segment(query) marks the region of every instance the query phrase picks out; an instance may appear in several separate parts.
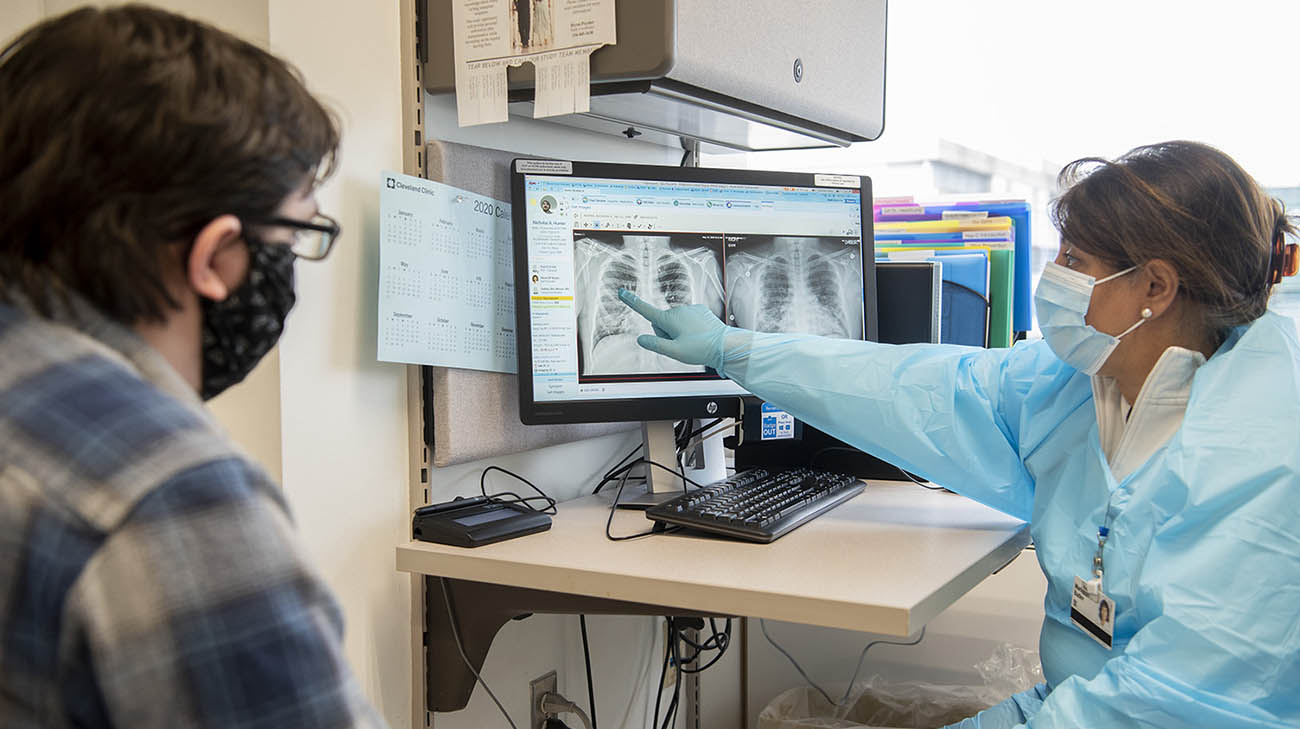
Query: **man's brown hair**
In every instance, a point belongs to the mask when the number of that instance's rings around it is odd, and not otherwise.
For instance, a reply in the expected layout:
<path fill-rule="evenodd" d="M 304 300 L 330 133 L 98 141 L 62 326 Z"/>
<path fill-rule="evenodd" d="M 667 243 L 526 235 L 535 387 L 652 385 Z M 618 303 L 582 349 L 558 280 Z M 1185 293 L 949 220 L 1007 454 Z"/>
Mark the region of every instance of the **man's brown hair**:
<path fill-rule="evenodd" d="M 0 298 L 16 292 L 45 313 L 70 291 L 82 296 L 103 313 L 123 323 L 162 319 L 176 303 L 167 292 L 163 267 L 166 246 L 189 242 L 210 220 L 227 213 L 249 218 L 269 216 L 291 192 L 331 171 L 340 135 L 333 117 L 306 89 L 297 71 L 265 51 L 209 25 L 154 8 L 134 5 L 105 9 L 83 8 L 38 24 L 17 37 L 0 55 Z"/>
<path fill-rule="evenodd" d="M 1135 148 L 1113 161 L 1097 158 L 1078 159 L 1063 168 L 1058 181 L 1066 191 L 1053 203 L 1052 216 L 1064 242 L 1101 258 L 1119 269 L 1161 258 L 1178 270 L 1181 295 L 1198 307 L 1208 334 L 1221 340 L 1230 328 L 1252 321 L 1265 313 L 1271 288 L 1270 261 L 1275 242 L 1294 231 L 1281 202 L 1269 198 L 1251 176 L 1226 154 L 1210 146 L 1187 141 L 1171 141 Z"/>

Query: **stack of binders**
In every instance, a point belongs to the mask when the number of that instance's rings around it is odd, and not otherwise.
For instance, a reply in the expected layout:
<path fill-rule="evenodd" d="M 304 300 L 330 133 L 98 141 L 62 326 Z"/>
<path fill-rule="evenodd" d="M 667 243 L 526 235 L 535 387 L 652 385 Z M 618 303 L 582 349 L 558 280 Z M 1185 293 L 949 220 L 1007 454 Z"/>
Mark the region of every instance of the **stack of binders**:
<path fill-rule="evenodd" d="M 1020 200 L 976 200 L 930 204 L 920 204 L 910 198 L 877 199 L 874 208 L 876 256 L 880 260 L 928 260 L 940 262 L 943 268 L 943 322 L 941 342 L 1005 348 L 1011 345 L 1017 333 L 1030 329 L 1031 303 L 1029 273 L 1030 235 L 1028 202 Z"/>

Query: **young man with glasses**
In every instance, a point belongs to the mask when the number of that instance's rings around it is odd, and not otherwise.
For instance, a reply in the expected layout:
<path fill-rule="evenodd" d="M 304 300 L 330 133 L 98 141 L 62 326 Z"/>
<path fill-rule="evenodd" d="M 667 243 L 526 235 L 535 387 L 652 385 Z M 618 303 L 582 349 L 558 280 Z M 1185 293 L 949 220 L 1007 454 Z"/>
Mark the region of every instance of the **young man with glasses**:
<path fill-rule="evenodd" d="M 176 15 L 140 6 L 76 10 L 27 30 L 0 53 L 0 352 L 0 724 L 23 727 L 371 727 L 380 725 L 342 658 L 340 610 L 296 542 L 282 495 L 265 473 L 241 454 L 208 414 L 202 402 L 243 379 L 277 340 L 294 301 L 294 261 L 326 257 L 340 227 L 318 211 L 313 189 L 331 170 L 338 143 L 337 124 L 284 62 L 225 33 Z"/>

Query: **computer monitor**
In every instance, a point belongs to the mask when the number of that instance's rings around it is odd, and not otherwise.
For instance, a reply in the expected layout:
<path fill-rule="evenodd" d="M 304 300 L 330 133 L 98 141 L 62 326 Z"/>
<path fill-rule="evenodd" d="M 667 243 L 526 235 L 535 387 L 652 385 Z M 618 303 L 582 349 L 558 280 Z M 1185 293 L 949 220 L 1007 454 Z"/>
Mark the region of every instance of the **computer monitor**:
<path fill-rule="evenodd" d="M 901 480 L 909 477 L 900 469 L 810 425 L 784 415 L 747 409 L 741 423 L 742 434 L 734 450 L 734 464 L 737 469 L 810 466 L 867 479 Z M 875 265 L 879 342 L 891 344 L 936 343 L 942 341 L 941 334 L 944 287 L 941 260 L 878 260 Z M 776 433 L 773 424 L 781 424 L 786 431 Z"/>
<path fill-rule="evenodd" d="M 650 324 L 618 300 L 617 290 L 625 288 L 658 307 L 703 303 L 727 324 L 762 331 L 782 331 L 877 340 L 876 301 L 870 179 L 860 176 L 519 159 L 512 164 L 512 209 L 521 421 L 527 424 L 642 421 L 648 459 L 674 464 L 672 422 L 679 419 L 740 416 L 747 391 L 708 368 L 682 364 L 638 347 L 636 337 L 651 332 Z M 681 483 L 663 474 L 650 484 L 653 491 L 674 490 Z"/>

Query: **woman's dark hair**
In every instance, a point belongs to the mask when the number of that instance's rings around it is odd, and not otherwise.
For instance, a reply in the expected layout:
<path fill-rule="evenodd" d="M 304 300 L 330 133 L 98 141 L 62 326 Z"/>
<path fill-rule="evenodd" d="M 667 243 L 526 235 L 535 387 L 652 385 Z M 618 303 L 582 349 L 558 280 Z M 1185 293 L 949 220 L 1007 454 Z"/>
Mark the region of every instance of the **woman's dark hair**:
<path fill-rule="evenodd" d="M 1270 291 L 1270 258 L 1275 242 L 1294 230 L 1281 203 L 1268 197 L 1251 176 L 1227 155 L 1209 146 L 1195 142 L 1173 141 L 1135 148 L 1113 161 L 1089 157 L 1071 162 L 1060 172 L 1059 181 L 1064 193 L 1052 203 L 1052 217 L 1063 241 L 1122 269 L 1160 258 L 1172 265 L 1180 276 L 1180 294 L 1199 306 L 1210 334 L 1221 339 L 1231 327 L 1253 321 L 1266 311 Z"/>
<path fill-rule="evenodd" d="M 225 32 L 175 14 L 141 5 L 79 10 L 36 24 L 0 52 L 0 227 L 0 297 L 23 296 L 44 313 L 72 291 L 110 317 L 124 323 L 162 319 L 176 303 L 165 288 L 166 247 L 190 242 L 203 226 L 223 213 L 256 218 L 270 215 L 297 188 L 331 173 L 340 136 L 333 116 L 306 90 L 298 73 L 280 59 Z"/>

